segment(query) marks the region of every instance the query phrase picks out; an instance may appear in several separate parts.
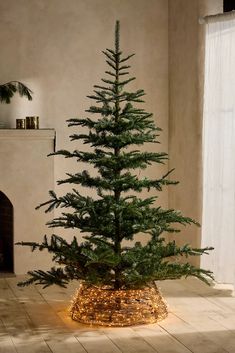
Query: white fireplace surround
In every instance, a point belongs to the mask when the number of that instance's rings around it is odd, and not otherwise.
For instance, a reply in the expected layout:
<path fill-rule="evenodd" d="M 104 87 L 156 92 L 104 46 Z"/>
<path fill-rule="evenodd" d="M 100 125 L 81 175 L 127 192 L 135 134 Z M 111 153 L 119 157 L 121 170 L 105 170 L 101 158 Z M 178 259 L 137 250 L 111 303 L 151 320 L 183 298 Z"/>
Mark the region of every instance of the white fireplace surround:
<path fill-rule="evenodd" d="M 51 129 L 30 130 L 10 129 L 0 129 L 0 191 L 4 193 L 13 205 L 14 218 L 13 222 L 14 232 L 14 243 L 21 241 L 35 241 L 40 242 L 48 230 L 44 224 L 53 217 L 53 213 L 45 214 L 43 210 L 35 210 L 35 207 L 48 199 L 48 191 L 54 189 L 54 157 L 47 157 L 48 154 L 54 151 L 55 139 L 55 130 Z M 14 274 L 25 274 L 28 270 L 39 269 L 47 269 L 51 264 L 50 256 L 45 252 L 38 253 L 37 256 L 31 252 L 29 247 L 14 246 Z"/>

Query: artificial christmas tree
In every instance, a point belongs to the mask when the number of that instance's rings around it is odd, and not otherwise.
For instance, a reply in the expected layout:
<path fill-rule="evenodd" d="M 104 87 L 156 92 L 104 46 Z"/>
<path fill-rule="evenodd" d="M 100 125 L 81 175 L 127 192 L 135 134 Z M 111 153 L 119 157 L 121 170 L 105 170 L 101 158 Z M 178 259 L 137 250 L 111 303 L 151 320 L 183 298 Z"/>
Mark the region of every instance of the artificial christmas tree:
<path fill-rule="evenodd" d="M 153 322 L 161 319 L 166 316 L 166 307 L 155 286 L 155 280 L 176 279 L 183 277 L 194 276 L 208 283 L 208 279 L 212 278 L 211 272 L 195 267 L 188 263 L 180 263 L 175 259 L 181 256 L 202 255 L 212 248 L 194 249 L 190 245 L 178 246 L 174 241 L 166 242 L 162 235 L 166 232 L 180 232 L 176 225 L 198 224 L 193 220 L 172 209 L 164 209 L 159 205 L 155 205 L 157 197 L 140 198 L 142 189 L 162 191 L 163 186 L 177 183 L 168 179 L 170 172 L 160 178 L 153 180 L 147 177 L 139 178 L 135 172 L 139 168 L 143 169 L 152 164 L 162 164 L 169 157 L 165 152 L 142 152 L 137 148 L 147 143 L 156 143 L 160 128 L 155 126 L 152 116 L 139 106 L 145 93 L 141 89 L 134 92 L 127 92 L 126 87 L 134 78 L 127 78 L 130 66 L 126 63 L 133 55 L 123 56 L 119 46 L 119 22 L 117 22 L 115 32 L 115 50 L 108 49 L 103 52 L 110 70 L 106 72 L 108 78 L 102 79 L 103 85 L 94 85 L 94 94 L 88 97 L 97 102 L 86 111 L 90 117 L 68 120 L 69 126 L 78 126 L 79 130 L 84 127 L 89 131 L 71 135 L 71 140 L 89 144 L 91 151 L 76 150 L 72 152 L 63 149 L 53 154 L 70 158 L 74 158 L 79 162 L 92 164 L 97 173 L 93 175 L 86 170 L 73 174 L 68 174 L 66 179 L 58 181 L 58 185 L 67 183 L 97 190 L 97 198 L 82 195 L 81 190 L 74 189 L 64 196 L 58 197 L 54 191 L 50 191 L 51 199 L 38 207 L 47 206 L 46 213 L 56 208 L 70 209 L 48 223 L 49 227 L 77 228 L 85 234 L 83 242 L 79 243 L 76 236 L 71 243 L 53 233 L 49 241 L 46 236 L 41 244 L 33 242 L 23 242 L 19 244 L 32 247 L 32 249 L 46 250 L 52 253 L 57 266 L 46 272 L 38 270 L 28 272 L 31 277 L 18 285 L 23 286 L 33 283 L 41 284 L 45 287 L 55 284 L 65 287 L 69 281 L 78 280 L 82 283 L 71 309 L 72 318 L 82 322 L 110 325 L 126 325 Z M 142 233 L 150 238 L 145 245 L 135 241 L 135 235 Z M 124 241 L 129 242 L 128 247 Z"/>

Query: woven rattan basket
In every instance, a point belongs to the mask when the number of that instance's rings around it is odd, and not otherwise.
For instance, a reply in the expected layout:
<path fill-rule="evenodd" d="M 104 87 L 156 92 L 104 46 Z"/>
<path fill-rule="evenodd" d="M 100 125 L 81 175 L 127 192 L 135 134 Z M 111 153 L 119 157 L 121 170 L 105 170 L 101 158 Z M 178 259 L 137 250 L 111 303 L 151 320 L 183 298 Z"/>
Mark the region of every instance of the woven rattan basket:
<path fill-rule="evenodd" d="M 147 324 L 157 322 L 163 319 L 167 316 L 167 306 L 158 289 L 154 286 L 136 290 L 115 290 L 111 289 L 106 286 L 100 287 L 91 286 L 83 283 L 78 290 L 70 308 L 71 318 L 85 324 L 90 324 L 106 326 L 128 326 L 140 324 Z"/>

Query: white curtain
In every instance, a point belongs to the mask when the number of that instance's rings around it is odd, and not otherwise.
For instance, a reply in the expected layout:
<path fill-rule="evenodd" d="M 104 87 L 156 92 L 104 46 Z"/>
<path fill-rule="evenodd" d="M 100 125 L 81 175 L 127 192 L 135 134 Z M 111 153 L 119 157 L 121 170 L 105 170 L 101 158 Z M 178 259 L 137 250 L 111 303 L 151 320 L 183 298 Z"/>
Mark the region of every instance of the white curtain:
<path fill-rule="evenodd" d="M 203 130 L 203 206 L 202 229 L 202 240 L 203 246 L 214 246 L 215 250 L 208 256 L 203 256 L 201 264 L 203 268 L 211 269 L 214 273 L 216 281 L 220 283 L 229 283 L 235 285 L 235 16 L 230 16 L 226 21 L 226 16 L 221 20 L 214 22 L 209 21 L 206 25 L 206 46 L 205 69 L 204 103 Z"/>

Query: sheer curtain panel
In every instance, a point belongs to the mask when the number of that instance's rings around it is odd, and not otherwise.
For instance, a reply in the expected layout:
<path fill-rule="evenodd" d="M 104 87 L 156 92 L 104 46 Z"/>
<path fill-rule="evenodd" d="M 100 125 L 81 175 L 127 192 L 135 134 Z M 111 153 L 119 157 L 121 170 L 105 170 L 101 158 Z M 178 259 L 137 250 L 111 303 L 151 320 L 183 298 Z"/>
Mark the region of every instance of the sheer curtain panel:
<path fill-rule="evenodd" d="M 203 246 L 207 245 L 214 246 L 215 250 L 209 255 L 202 258 L 202 267 L 213 270 L 216 282 L 223 283 L 235 284 L 235 16 L 230 15 L 226 20 L 226 16 L 222 16 L 222 20 L 218 18 L 207 22 L 206 27 L 206 46 L 205 69 L 204 102 L 203 125 L 203 206 L 202 229 L 202 242 Z"/>

